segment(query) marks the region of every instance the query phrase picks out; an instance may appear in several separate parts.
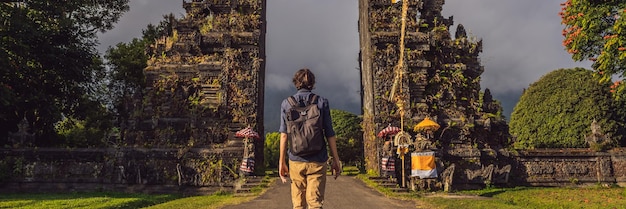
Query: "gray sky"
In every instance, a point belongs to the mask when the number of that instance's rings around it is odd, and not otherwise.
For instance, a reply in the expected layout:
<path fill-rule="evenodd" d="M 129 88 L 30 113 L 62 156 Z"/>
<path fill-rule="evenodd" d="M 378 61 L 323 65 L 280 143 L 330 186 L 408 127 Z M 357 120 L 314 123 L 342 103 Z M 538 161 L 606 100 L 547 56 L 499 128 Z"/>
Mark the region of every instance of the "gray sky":
<path fill-rule="evenodd" d="M 266 131 L 277 131 L 280 101 L 295 91 L 291 79 L 295 71 L 304 67 L 311 69 L 316 75 L 317 81 L 315 92 L 330 99 L 331 108 L 344 110 L 360 115 L 358 56 L 359 44 L 357 27 L 358 15 L 358 0 L 268 0 L 267 11 L 265 120 Z M 507 119 L 523 89 L 546 73 L 559 68 L 582 67 L 590 68 L 589 62 L 574 62 L 561 45 L 562 37 L 559 13 L 561 0 L 447 0 L 443 12 L 443 17 L 454 16 L 455 25 L 450 28 L 453 33 L 457 24 L 463 24 L 470 35 L 483 40 L 484 44 L 483 52 L 480 56 L 485 69 L 481 84 L 482 88 L 489 88 L 496 99 L 502 101 Z M 115 29 L 100 36 L 101 53 L 109 46 L 122 42 L 129 42 L 133 38 L 141 36 L 141 32 L 149 23 L 158 24 L 164 14 L 174 13 L 178 17 L 183 17 L 182 1 L 162 0 L 130 0 L 130 9 L 118 23 Z"/>

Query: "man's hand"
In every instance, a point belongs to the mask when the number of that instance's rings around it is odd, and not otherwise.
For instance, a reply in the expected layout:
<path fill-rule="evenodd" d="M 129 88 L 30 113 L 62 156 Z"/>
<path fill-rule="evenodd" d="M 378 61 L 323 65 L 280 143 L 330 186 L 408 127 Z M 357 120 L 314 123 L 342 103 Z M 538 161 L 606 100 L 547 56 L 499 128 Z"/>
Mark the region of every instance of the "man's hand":
<path fill-rule="evenodd" d="M 284 163 L 279 163 L 279 175 L 281 179 L 282 182 L 285 183 L 287 182 L 289 174 L 288 166 L 283 162 Z"/>
<path fill-rule="evenodd" d="M 338 159 L 334 158 L 332 161 L 331 166 L 331 172 L 334 176 L 335 180 L 340 175 L 342 171 L 342 167 L 341 163 Z"/>

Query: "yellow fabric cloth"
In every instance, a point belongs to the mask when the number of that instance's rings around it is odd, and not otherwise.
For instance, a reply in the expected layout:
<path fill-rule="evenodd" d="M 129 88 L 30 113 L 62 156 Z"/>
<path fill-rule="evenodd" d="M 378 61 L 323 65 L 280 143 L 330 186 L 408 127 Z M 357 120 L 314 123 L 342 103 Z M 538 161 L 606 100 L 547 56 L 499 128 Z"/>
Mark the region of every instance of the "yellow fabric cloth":
<path fill-rule="evenodd" d="M 435 169 L 435 157 L 432 155 L 427 156 L 415 155 L 411 155 L 412 159 L 411 160 L 412 164 L 411 168 L 413 169 L 420 170 L 430 170 Z"/>
<path fill-rule="evenodd" d="M 431 151 L 427 152 L 415 152 L 411 153 L 411 177 L 428 178 L 435 178 L 438 176 L 436 167 L 435 160 L 434 152 Z"/>

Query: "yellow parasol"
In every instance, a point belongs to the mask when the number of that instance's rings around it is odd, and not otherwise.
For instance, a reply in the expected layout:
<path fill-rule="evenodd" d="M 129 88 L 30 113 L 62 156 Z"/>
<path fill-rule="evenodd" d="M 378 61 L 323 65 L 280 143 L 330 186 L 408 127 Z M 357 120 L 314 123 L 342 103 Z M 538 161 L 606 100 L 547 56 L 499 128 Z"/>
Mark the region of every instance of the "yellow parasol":
<path fill-rule="evenodd" d="M 414 127 L 414 131 L 418 132 L 419 131 L 433 131 L 433 132 L 439 129 L 440 127 L 441 126 L 427 117 L 426 118 L 416 125 Z"/>

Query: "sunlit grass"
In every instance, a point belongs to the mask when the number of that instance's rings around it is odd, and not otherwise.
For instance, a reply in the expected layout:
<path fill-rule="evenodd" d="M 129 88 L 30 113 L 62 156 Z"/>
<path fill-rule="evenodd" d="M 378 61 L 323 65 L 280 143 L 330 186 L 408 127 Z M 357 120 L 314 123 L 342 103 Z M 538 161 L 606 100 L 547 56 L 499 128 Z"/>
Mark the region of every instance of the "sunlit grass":
<path fill-rule="evenodd" d="M 389 197 L 400 198 L 404 199 L 409 198 L 418 201 L 421 208 L 456 209 L 523 209 L 531 208 L 536 209 L 554 209 L 585 208 L 605 208 L 626 209 L 626 189 L 618 187 L 609 187 L 611 188 L 597 186 L 585 187 L 527 187 L 505 188 L 492 188 L 480 190 L 457 191 L 452 193 L 440 192 L 412 192 L 408 194 L 400 193 L 394 193 L 390 189 L 379 186 L 376 182 L 370 180 L 368 175 L 362 174 L 357 176 L 361 180 L 370 187 Z"/>
<path fill-rule="evenodd" d="M 272 183 L 272 179 L 266 176 L 258 187 L 252 188 L 251 193 L 247 195 L 235 195 L 225 192 L 219 192 L 211 195 L 207 195 L 187 197 L 175 194 L 163 194 L 159 195 L 139 194 L 99 192 L 85 193 L 59 193 L 53 194 L 49 193 L 35 194 L 26 194 L 22 193 L 14 194 L 0 194 L 0 208 L 39 209 L 83 208 L 87 209 L 107 209 L 111 208 L 122 209 L 128 208 L 175 209 L 220 208 L 224 206 L 242 203 L 253 199 L 267 190 L 269 184 Z"/>
<path fill-rule="evenodd" d="M 255 196 L 235 196 L 231 194 L 216 194 L 218 195 L 202 196 L 197 196 L 178 199 L 146 208 L 151 209 L 194 209 L 198 208 L 213 209 L 220 208 L 227 205 L 231 205 L 243 203 L 255 198 Z"/>
<path fill-rule="evenodd" d="M 513 188 L 501 189 L 481 190 L 476 193 L 480 197 L 491 197 L 487 199 L 468 199 L 432 198 L 428 198 L 428 202 L 432 203 L 440 208 L 543 208 L 547 209 L 560 208 L 626 208 L 626 194 L 624 188 L 606 188 L 598 187 L 576 188 L 527 188 Z"/>
<path fill-rule="evenodd" d="M 453 198 L 437 196 L 438 197 L 419 198 L 424 202 L 435 208 L 452 208 L 456 209 L 461 208 L 490 208 L 533 208 L 537 209 L 582 208 L 626 208 L 626 195 L 624 188 L 604 188 L 598 187 L 576 188 L 561 188 L 553 187 L 549 188 L 529 187 L 519 187 L 515 188 L 502 188 L 460 192 L 455 194 L 469 195 L 461 198 L 457 197 Z"/>
<path fill-rule="evenodd" d="M 54 208 L 112 208 L 138 208 L 157 204 L 179 198 L 181 197 L 177 195 L 158 195 L 136 194 L 112 193 L 65 193 L 61 194 L 4 194 L 0 195 L 0 208 L 21 208 L 25 209 Z"/>

